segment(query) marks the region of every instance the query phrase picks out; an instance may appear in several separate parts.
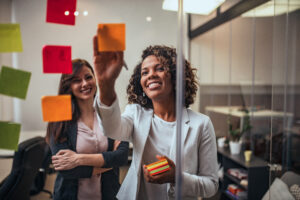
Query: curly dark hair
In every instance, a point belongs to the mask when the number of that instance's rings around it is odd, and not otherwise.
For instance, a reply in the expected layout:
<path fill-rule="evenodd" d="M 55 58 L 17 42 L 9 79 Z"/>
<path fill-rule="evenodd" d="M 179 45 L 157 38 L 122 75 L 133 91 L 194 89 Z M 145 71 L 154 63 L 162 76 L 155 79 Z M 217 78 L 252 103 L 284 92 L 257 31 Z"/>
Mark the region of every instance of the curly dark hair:
<path fill-rule="evenodd" d="M 176 59 L 177 55 L 176 53 L 176 49 L 165 46 L 157 45 L 153 46 L 150 46 L 145 49 L 142 54 L 142 58 L 135 68 L 133 73 L 129 81 L 129 85 L 127 87 L 128 103 L 131 104 L 136 103 L 146 108 L 153 108 L 152 100 L 145 95 L 143 95 L 143 91 L 142 87 L 140 83 L 141 77 L 141 69 L 142 63 L 146 57 L 152 55 L 156 56 L 163 66 L 167 68 L 169 73 L 171 74 L 171 80 L 173 87 L 174 93 L 176 96 Z M 196 69 L 191 67 L 190 63 L 185 59 L 185 107 L 187 108 L 194 103 L 194 99 L 198 88 L 198 83 L 196 79 L 197 78 L 195 73 Z"/>

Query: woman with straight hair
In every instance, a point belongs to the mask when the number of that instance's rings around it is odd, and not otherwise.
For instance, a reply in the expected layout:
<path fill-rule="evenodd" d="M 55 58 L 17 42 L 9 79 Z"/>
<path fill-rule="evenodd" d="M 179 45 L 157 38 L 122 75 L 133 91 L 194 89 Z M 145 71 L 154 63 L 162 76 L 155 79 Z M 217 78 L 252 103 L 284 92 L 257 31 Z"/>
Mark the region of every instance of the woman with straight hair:
<path fill-rule="evenodd" d="M 119 181 L 119 166 L 127 164 L 128 156 L 128 143 L 110 139 L 102 134 L 99 124 L 100 120 L 96 114 L 93 104 L 97 89 L 96 82 L 93 69 L 89 63 L 82 59 L 74 59 L 72 63 L 73 70 L 72 74 L 64 74 L 61 76 L 58 94 L 63 95 L 67 94 L 71 95 L 72 109 L 72 120 L 68 121 L 54 122 L 48 123 L 46 139 L 50 145 L 52 153 L 52 162 L 55 168 L 58 172 L 54 188 L 54 200 L 69 200 L 98 199 L 106 200 L 115 199 L 120 186 Z"/>
<path fill-rule="evenodd" d="M 127 88 L 128 104 L 123 114 L 121 114 L 115 89 L 115 82 L 119 75 L 123 65 L 123 52 L 98 52 L 97 37 L 94 37 L 94 64 L 96 77 L 99 85 L 100 93 L 99 98 L 96 98 L 96 109 L 101 119 L 104 134 L 111 138 L 133 142 L 133 156 L 130 168 L 117 196 L 118 199 L 132 200 L 136 199 L 143 200 L 162 200 L 173 199 L 175 195 L 175 161 L 176 155 L 176 91 L 176 49 L 165 46 L 150 46 L 143 51 L 140 61 L 135 68 Z M 194 101 L 197 89 L 195 70 L 191 67 L 189 62 L 185 61 L 184 65 L 185 69 L 185 94 L 185 105 L 183 109 L 182 124 L 182 140 L 183 144 L 182 153 L 184 161 L 182 165 L 182 176 L 183 182 L 181 199 L 191 199 L 195 200 L 199 197 L 211 197 L 218 191 L 217 160 L 217 152 L 214 128 L 208 116 L 195 112 L 188 108 Z M 150 174 L 145 165 L 164 158 L 167 160 L 170 167 L 168 171 L 155 175 Z"/>

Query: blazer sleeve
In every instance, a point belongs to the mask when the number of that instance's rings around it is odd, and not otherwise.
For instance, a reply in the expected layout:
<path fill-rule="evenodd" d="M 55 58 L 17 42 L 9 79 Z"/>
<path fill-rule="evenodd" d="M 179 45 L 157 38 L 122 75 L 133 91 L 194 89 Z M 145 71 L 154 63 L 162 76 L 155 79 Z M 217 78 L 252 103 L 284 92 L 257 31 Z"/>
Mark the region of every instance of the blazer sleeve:
<path fill-rule="evenodd" d="M 133 104 L 127 105 L 124 113 L 121 115 L 118 99 L 115 100 L 111 106 L 106 106 L 101 103 L 98 96 L 97 98 L 96 96 L 95 105 L 96 111 L 101 120 L 100 127 L 101 127 L 103 132 L 107 137 L 118 140 L 123 141 L 132 141 L 133 127 L 134 118 L 136 111 L 136 106 Z"/>
<path fill-rule="evenodd" d="M 72 179 L 85 178 L 89 178 L 92 176 L 93 168 L 92 166 L 79 166 L 69 170 L 60 170 L 59 172 L 62 176 L 63 177 L 67 179 Z M 65 149 L 69 149 L 74 151 L 75 150 L 71 148 L 71 146 L 67 140 L 63 142 L 55 142 L 52 136 L 50 139 L 50 146 L 52 154 L 53 155 L 54 155 L 60 150 Z"/>
<path fill-rule="evenodd" d="M 129 143 L 127 142 L 121 142 L 118 147 L 115 151 L 110 151 L 102 152 L 102 153 L 105 163 L 103 167 L 104 168 L 118 167 L 121 166 L 125 165 L 128 163 L 128 159 Z"/>
<path fill-rule="evenodd" d="M 213 126 L 210 119 L 208 117 L 206 121 L 201 135 L 200 144 L 198 147 L 198 170 L 197 174 L 191 174 L 187 172 L 183 172 L 182 178 L 183 182 L 182 190 L 183 196 L 199 196 L 207 198 L 213 196 L 217 192 L 218 188 L 218 178 L 217 173 L 218 169 L 217 158 L 217 152 L 215 135 Z M 174 193 L 175 191 L 174 185 L 171 185 L 169 192 Z"/>

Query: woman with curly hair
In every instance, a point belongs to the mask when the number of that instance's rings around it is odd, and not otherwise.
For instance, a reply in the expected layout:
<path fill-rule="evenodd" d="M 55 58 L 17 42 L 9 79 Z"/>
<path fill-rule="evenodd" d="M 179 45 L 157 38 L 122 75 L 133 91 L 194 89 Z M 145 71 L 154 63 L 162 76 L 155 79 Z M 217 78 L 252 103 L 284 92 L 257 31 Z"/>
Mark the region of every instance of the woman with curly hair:
<path fill-rule="evenodd" d="M 129 105 L 126 106 L 125 112 L 121 115 L 117 97 L 114 86 L 123 65 L 123 52 L 97 52 L 97 37 L 94 37 L 94 60 L 96 77 L 99 85 L 100 95 L 96 100 L 96 109 L 102 121 L 102 126 L 105 134 L 111 138 L 133 142 L 133 154 L 132 163 L 117 196 L 118 199 L 158 199 L 162 200 L 175 198 L 175 166 L 174 161 L 176 157 L 176 85 L 176 50 L 165 46 L 150 46 L 143 51 L 141 61 L 135 68 L 127 89 Z M 209 197 L 215 194 L 218 188 L 217 165 L 217 154 L 214 129 L 208 116 L 187 109 L 194 101 L 197 89 L 195 70 L 191 67 L 189 62 L 185 60 L 185 107 L 183 111 L 183 128 L 182 137 L 183 145 L 182 154 L 184 161 L 182 168 L 183 185 L 182 190 L 182 199 L 197 199 L 197 197 Z M 158 175 L 150 175 L 145 165 L 166 157 L 171 169 Z"/>

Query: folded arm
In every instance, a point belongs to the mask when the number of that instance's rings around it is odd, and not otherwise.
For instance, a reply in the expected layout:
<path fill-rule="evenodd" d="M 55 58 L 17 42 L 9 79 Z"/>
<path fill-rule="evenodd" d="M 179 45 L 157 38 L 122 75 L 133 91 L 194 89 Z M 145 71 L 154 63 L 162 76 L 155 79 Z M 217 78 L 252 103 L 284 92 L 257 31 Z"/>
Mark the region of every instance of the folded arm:
<path fill-rule="evenodd" d="M 78 166 L 74 168 L 66 170 L 58 170 L 63 177 L 69 179 L 88 178 L 90 178 L 93 174 L 93 167 L 91 166 Z M 52 153 L 52 155 L 56 155 L 60 150 L 70 150 L 70 146 L 67 141 L 67 140 L 63 142 L 54 142 L 54 140 L 51 136 L 50 141 L 50 146 Z"/>

